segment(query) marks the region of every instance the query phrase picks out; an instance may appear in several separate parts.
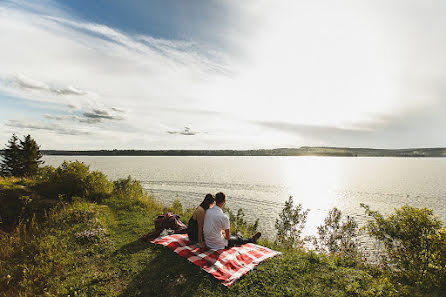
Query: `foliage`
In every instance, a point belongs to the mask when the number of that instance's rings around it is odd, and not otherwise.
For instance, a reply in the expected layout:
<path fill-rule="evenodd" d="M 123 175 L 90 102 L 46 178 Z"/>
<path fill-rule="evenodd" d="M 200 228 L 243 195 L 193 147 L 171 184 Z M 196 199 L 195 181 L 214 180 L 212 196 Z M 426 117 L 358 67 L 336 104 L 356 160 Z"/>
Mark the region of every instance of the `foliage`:
<path fill-rule="evenodd" d="M 44 213 L 43 209 L 49 208 L 53 203 L 42 198 L 30 189 L 35 183 L 32 181 L 11 177 L 0 178 L 0 229 L 8 229 L 21 222 L 29 222 L 35 215 L 38 220 L 43 219 Z"/>
<path fill-rule="evenodd" d="M 19 176 L 21 173 L 20 155 L 19 140 L 17 136 L 14 134 L 9 140 L 6 148 L 0 153 L 3 158 L 1 165 L 1 171 L 2 175 L 7 176 Z"/>
<path fill-rule="evenodd" d="M 42 154 L 40 153 L 40 149 L 35 140 L 29 135 L 25 136 L 23 140 L 19 140 L 15 134 L 9 140 L 6 148 L 1 154 L 3 158 L 1 166 L 2 175 L 9 176 L 33 176 L 37 173 L 39 166 L 44 161 L 40 161 Z"/>
<path fill-rule="evenodd" d="M 90 171 L 89 166 L 82 162 L 77 161 L 73 162 L 64 161 L 61 165 L 54 170 L 47 170 L 43 173 L 49 176 L 41 176 L 41 179 L 47 181 L 42 183 L 41 189 L 48 197 L 55 197 L 59 195 L 63 196 L 64 200 L 70 200 L 74 196 L 84 197 L 91 201 L 99 201 L 107 197 L 111 194 L 113 187 L 113 183 L 109 182 L 104 174 L 98 171 Z"/>
<path fill-rule="evenodd" d="M 49 179 L 53 176 L 56 169 L 55 167 L 46 165 L 48 166 L 43 166 L 39 167 L 37 172 L 35 176 L 35 180 L 39 183 L 45 183 L 49 182 Z"/>
<path fill-rule="evenodd" d="M 228 214 L 230 222 L 230 230 L 231 234 L 238 234 L 244 237 L 250 237 L 257 232 L 259 222 L 258 218 L 253 224 L 247 222 L 245 218 L 245 214 L 242 208 L 239 208 L 236 215 L 228 208 L 224 208 L 224 212 Z"/>
<path fill-rule="evenodd" d="M 0 233 L 0 291 L 1 296 L 20 296 L 65 295 L 74 294 L 70 291 L 78 281 L 93 280 L 94 276 L 101 267 L 101 260 L 104 255 L 109 255 L 113 246 L 103 232 L 98 236 L 85 238 L 81 238 L 82 230 L 105 230 L 109 219 L 107 210 L 90 203 L 76 202 L 72 204 L 61 204 L 47 214 L 45 222 L 38 224 L 33 220 L 26 224 L 20 223 L 11 233 Z M 87 281 L 83 289 L 83 296 L 96 295 Z M 76 220 L 72 220 L 72 214 L 79 213 Z M 92 257 L 100 254 L 100 258 Z"/>
<path fill-rule="evenodd" d="M 183 216 L 184 212 L 183 213 L 183 208 L 182 204 L 179 199 L 178 196 L 172 203 L 171 208 L 170 206 L 167 210 L 171 212 L 180 215 L 178 216 Z"/>
<path fill-rule="evenodd" d="M 119 179 L 113 182 L 113 192 L 110 199 L 107 199 L 107 203 L 113 203 L 114 207 L 129 211 L 138 209 L 153 210 L 157 212 L 155 213 L 160 213 L 162 209 L 159 203 L 157 203 L 153 197 L 147 195 L 144 190 L 140 182 L 131 178 L 131 176 L 126 177 L 128 178 Z"/>
<path fill-rule="evenodd" d="M 97 228 L 96 228 L 84 230 L 75 234 L 75 236 L 81 244 L 82 243 L 88 243 L 100 241 L 103 237 L 107 235 L 107 230 L 103 228 L 99 227 Z"/>
<path fill-rule="evenodd" d="M 73 197 L 73 203 L 62 202 L 47 214 L 45 222 L 37 224 L 33 221 L 18 226 L 14 232 L 0 234 L 0 296 L 68 296 L 261 296 L 402 296 L 400 287 L 378 271 L 373 273 L 362 267 L 354 267 L 344 261 L 302 250 L 289 250 L 281 256 L 269 260 L 258 266 L 230 288 L 224 287 L 211 276 L 164 247 L 156 246 L 140 240 L 141 235 L 150 231 L 153 226 L 152 218 L 157 214 L 157 209 L 141 207 L 137 200 L 115 194 L 98 204 L 84 201 L 80 198 Z M 159 204 L 158 210 L 164 206 Z"/>
<path fill-rule="evenodd" d="M 403 277 L 395 278 L 379 265 L 367 265 L 353 261 L 348 257 L 339 257 L 337 253 L 327 254 L 296 248 L 290 248 L 284 240 L 282 245 L 273 246 L 263 242 L 270 247 L 278 248 L 284 252 L 282 256 L 272 258 L 258 266 L 230 288 L 224 287 L 211 276 L 164 247 L 156 246 L 140 240 L 142 235 L 153 230 L 153 219 L 165 206 L 145 194 L 141 195 L 141 185 L 136 181 L 129 178 L 115 182 L 114 189 L 108 197 L 92 204 L 90 197 L 72 197 L 71 202 L 59 201 L 40 222 L 33 217 L 27 222 L 23 220 L 10 232 L 0 231 L 0 296 L 170 296 L 415 296 L 444 296 L 440 282 L 445 283 L 441 271 L 432 266 L 445 263 L 444 229 L 440 227 L 429 240 L 433 260 L 426 273 L 431 274 L 428 279 L 438 278 L 430 290 L 421 290 L 419 284 L 407 282 Z M 33 182 L 11 178 L 5 179 L 0 178 L 0 197 L 6 191 L 12 191 L 25 210 L 38 200 L 22 184 L 31 186 Z M 292 215 L 298 216 L 297 225 L 303 227 L 307 211 L 294 206 L 291 198 L 286 205 L 281 217 L 288 215 L 287 223 L 293 224 Z M 337 211 L 332 211 L 325 225 L 330 226 L 324 234 L 329 237 L 330 232 L 347 223 Z M 244 212 L 239 210 L 236 215 L 232 214 L 231 225 L 241 230 L 250 224 L 246 222 Z M 53 179 L 57 170 L 48 169 L 39 178 L 44 184 Z M 413 221 L 408 229 L 415 228 L 417 224 L 430 225 L 412 215 Z M 409 240 L 419 233 L 409 232 L 404 240 Z M 182 209 L 179 199 L 171 209 Z M 400 272 L 396 264 L 391 264 L 396 274 Z M 47 209 L 42 207 L 39 212 L 44 213 Z M 435 221 L 432 215 L 428 215 L 431 221 Z M 300 234 L 296 229 L 293 235 Z"/>
<path fill-rule="evenodd" d="M 32 176 L 36 175 L 37 171 L 38 171 L 39 165 L 44 162 L 39 160 L 42 158 L 42 153 L 41 155 L 40 148 L 35 141 L 30 135 L 26 135 L 24 139 L 20 141 L 21 160 L 22 172 L 22 176 Z"/>
<path fill-rule="evenodd" d="M 319 252 L 335 255 L 340 255 L 346 257 L 356 257 L 359 253 L 359 246 L 358 239 L 359 231 L 357 222 L 352 217 L 348 216 L 342 222 L 342 213 L 338 208 L 333 208 L 328 214 L 324 221 L 324 225 L 318 226 L 318 236 L 313 238 L 313 244 Z"/>
<path fill-rule="evenodd" d="M 131 176 L 126 177 L 128 178 L 123 179 L 119 179 L 113 182 L 114 188 L 113 190 L 114 194 L 123 195 L 133 199 L 144 196 L 144 191 L 142 186 L 139 181 L 132 179 Z"/>
<path fill-rule="evenodd" d="M 293 204 L 293 199 L 291 195 L 285 203 L 284 207 L 276 220 L 275 227 L 277 231 L 276 243 L 283 246 L 287 248 L 292 248 L 298 246 L 302 246 L 304 240 L 300 237 L 305 226 L 306 220 L 309 210 L 303 210 L 302 204 L 298 204 L 295 208 Z"/>
<path fill-rule="evenodd" d="M 395 213 L 386 218 L 377 211 L 372 211 L 368 205 L 361 204 L 367 215 L 371 217 L 366 227 L 369 234 L 382 244 L 386 252 L 384 259 L 382 260 L 384 265 L 390 263 L 390 268 L 401 281 L 411 284 L 416 284 L 425 287 L 433 287 L 446 284 L 446 231 L 442 226 L 442 222 L 434 216 L 432 210 L 424 208 L 420 209 L 415 207 L 405 206 L 395 210 Z"/>

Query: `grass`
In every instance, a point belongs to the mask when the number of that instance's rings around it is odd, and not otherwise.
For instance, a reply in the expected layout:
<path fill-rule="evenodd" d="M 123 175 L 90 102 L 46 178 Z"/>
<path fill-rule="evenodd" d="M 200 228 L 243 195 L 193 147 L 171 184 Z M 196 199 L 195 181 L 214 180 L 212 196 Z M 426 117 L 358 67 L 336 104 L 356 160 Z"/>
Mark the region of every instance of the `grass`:
<path fill-rule="evenodd" d="M 151 231 L 153 227 L 153 218 L 162 211 L 162 205 L 146 195 L 131 198 L 122 193 L 116 193 L 100 203 L 90 203 L 81 198 L 73 198 L 73 202 L 60 202 L 47 208 L 48 212 L 39 219 L 34 216 L 28 223 L 21 222 L 8 232 L 0 231 L 0 296 L 273 296 L 415 296 L 416 292 L 406 292 L 405 288 L 393 283 L 381 271 L 352 261 L 299 250 L 285 251 L 283 255 L 269 260 L 263 263 L 229 288 L 224 287 L 211 276 L 163 246 L 156 246 L 140 240 L 141 236 Z M 19 180 L 0 180 L 3 189 L 24 189 Z"/>

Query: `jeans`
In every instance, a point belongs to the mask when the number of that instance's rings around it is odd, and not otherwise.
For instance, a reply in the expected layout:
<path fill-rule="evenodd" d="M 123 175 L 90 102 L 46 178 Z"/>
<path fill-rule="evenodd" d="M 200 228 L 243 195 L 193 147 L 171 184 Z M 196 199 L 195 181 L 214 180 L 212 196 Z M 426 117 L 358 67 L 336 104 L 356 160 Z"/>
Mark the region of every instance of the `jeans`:
<path fill-rule="evenodd" d="M 230 247 L 242 245 L 247 243 L 251 243 L 255 242 L 251 239 L 253 238 L 244 238 L 238 235 L 231 235 L 228 241 L 228 247 Z"/>

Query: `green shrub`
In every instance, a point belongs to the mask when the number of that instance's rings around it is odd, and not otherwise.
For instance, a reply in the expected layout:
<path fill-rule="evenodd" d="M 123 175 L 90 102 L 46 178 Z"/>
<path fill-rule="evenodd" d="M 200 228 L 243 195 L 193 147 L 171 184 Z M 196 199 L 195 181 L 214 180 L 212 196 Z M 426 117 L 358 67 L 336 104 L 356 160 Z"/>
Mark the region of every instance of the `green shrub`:
<path fill-rule="evenodd" d="M 174 213 L 180 216 L 181 217 L 184 215 L 182 203 L 180 201 L 178 197 L 172 202 L 172 203 L 170 207 L 165 208 L 165 213 L 166 211 Z"/>
<path fill-rule="evenodd" d="M 48 182 L 50 179 L 54 174 L 55 168 L 52 166 L 41 166 L 43 167 L 39 167 L 36 176 L 36 180 L 41 183 L 44 182 Z"/>
<path fill-rule="evenodd" d="M 324 225 L 318 226 L 318 236 L 313 238 L 313 243 L 317 250 L 323 253 L 348 257 L 356 257 L 359 253 L 359 246 L 358 239 L 359 231 L 357 222 L 352 217 L 348 216 L 342 222 L 342 213 L 338 208 L 333 208 L 328 214 L 324 221 Z"/>
<path fill-rule="evenodd" d="M 446 231 L 442 226 L 442 222 L 434 216 L 432 210 L 407 206 L 395 210 L 395 213 L 385 218 L 379 212 L 371 210 L 368 205 L 360 204 L 365 210 L 366 214 L 372 218 L 368 223 L 366 228 L 371 236 L 381 243 L 386 253 L 382 264 L 390 264 L 390 268 L 394 275 L 402 281 L 411 285 L 420 285 L 423 287 L 432 287 L 445 286 L 446 280 Z"/>
<path fill-rule="evenodd" d="M 256 233 L 258 228 L 259 221 L 258 219 L 252 224 L 248 223 L 245 219 L 245 214 L 242 208 L 239 208 L 236 215 L 228 208 L 224 208 L 224 212 L 228 214 L 230 222 L 230 230 L 231 234 L 239 234 L 244 237 L 249 237 Z"/>
<path fill-rule="evenodd" d="M 144 192 L 143 188 L 138 180 L 135 180 L 131 178 L 131 176 L 126 177 L 128 178 L 119 179 L 113 182 L 114 187 L 113 192 L 115 194 L 126 196 L 128 198 L 138 198 L 144 196 Z"/>
<path fill-rule="evenodd" d="M 276 220 L 275 227 L 277 231 L 276 244 L 280 245 L 285 248 L 301 247 L 303 245 L 302 232 L 305 226 L 306 220 L 309 210 L 303 210 L 302 204 L 299 204 L 294 208 L 292 195 L 290 196 L 288 201 L 286 201 L 284 207 Z"/>
<path fill-rule="evenodd" d="M 3 180 L 3 184 L 0 184 L 0 229 L 7 229 L 21 222 L 26 222 L 32 219 L 33 215 L 37 215 L 36 219 L 40 220 L 44 214 L 44 209 L 48 208 L 52 205 L 48 201 L 40 199 L 40 198 L 37 194 L 32 192 L 29 188 L 19 184 L 15 184 L 12 180 L 9 181 Z"/>
<path fill-rule="evenodd" d="M 82 162 L 77 161 L 73 162 L 64 161 L 62 164 L 53 171 L 47 168 L 42 177 L 46 181 L 41 183 L 41 191 L 53 198 L 62 195 L 64 199 L 70 201 L 73 196 L 77 196 L 84 197 L 91 201 L 100 201 L 110 195 L 113 188 L 113 183 L 109 182 L 104 174 L 98 171 L 90 171 L 89 166 Z"/>

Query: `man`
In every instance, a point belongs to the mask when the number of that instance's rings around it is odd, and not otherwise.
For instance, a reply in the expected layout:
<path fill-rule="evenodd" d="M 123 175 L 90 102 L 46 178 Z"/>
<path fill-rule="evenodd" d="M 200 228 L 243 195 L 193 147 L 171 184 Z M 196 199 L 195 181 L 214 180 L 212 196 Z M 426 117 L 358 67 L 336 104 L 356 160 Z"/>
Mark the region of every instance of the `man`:
<path fill-rule="evenodd" d="M 250 238 L 244 238 L 238 235 L 234 236 L 230 236 L 230 222 L 228 217 L 222 210 L 226 202 L 225 193 L 220 192 L 215 195 L 215 206 L 207 210 L 205 216 L 203 226 L 203 232 L 206 246 L 211 249 L 223 249 L 227 247 L 238 245 L 255 242 L 261 235 L 260 231 Z"/>

